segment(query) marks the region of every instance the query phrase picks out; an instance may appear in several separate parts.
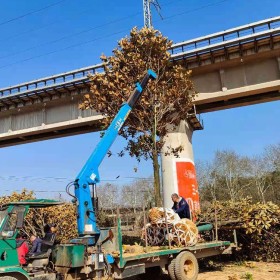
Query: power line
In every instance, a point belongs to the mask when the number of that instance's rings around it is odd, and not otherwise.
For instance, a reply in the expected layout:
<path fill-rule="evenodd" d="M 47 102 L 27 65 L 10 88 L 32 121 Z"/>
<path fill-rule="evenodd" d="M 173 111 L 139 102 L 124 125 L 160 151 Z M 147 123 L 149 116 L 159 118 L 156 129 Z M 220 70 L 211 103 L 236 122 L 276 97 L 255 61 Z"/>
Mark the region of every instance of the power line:
<path fill-rule="evenodd" d="M 198 11 L 204 9 L 208 7 L 215 6 L 228 1 L 230 0 L 221 0 L 223 1 L 219 1 L 214 3 L 210 3 L 208 4 L 194 9 L 181 12 L 168 17 L 163 18 L 163 21 L 169 19 L 182 15 L 193 12 Z M 157 22 L 159 22 L 158 20 Z"/>
<path fill-rule="evenodd" d="M 0 59 L 16 55 L 33 49 L 37 47 L 43 46 L 46 44 L 51 44 L 60 41 L 64 39 L 85 33 L 104 26 L 124 20 L 130 18 L 134 17 L 142 13 L 143 12 L 138 12 L 125 17 L 111 21 L 108 22 L 79 32 L 66 36 L 62 37 L 52 41 L 42 44 L 40 44 L 31 48 L 29 48 L 19 52 L 0 57 Z M 39 28 L 32 29 L 28 31 L 6 38 L 5 40 L 9 39 L 20 36 L 24 34 L 27 34 L 34 31 L 39 30 L 58 22 L 62 22 L 64 20 L 53 21 L 52 23 Z M 167 6 L 172 4 L 175 2 L 177 3 L 182 1 L 184 0 L 173 0 L 163 5 L 163 6 Z M 81 14 L 88 12 L 88 10 L 86 10 L 80 13 Z M 4 40 L 0 40 L 3 41 L 5 41 Z"/>
<path fill-rule="evenodd" d="M 66 20 L 67 21 L 71 19 L 73 17 L 68 17 L 70 18 L 57 20 L 45 25 L 41 26 L 37 28 L 33 28 L 29 30 L 15 34 L 6 38 L 0 40 L 0 42 L 5 42 L 3 41 L 8 40 L 19 37 L 23 35 L 25 35 L 35 31 L 43 29 L 56 23 L 62 22 Z M 76 12 L 74 16 L 74 18 L 81 15 L 89 12 L 89 8 L 78 13 Z M 163 6 L 167 6 L 174 3 L 175 2 L 177 3 L 183 1 L 185 0 L 173 0 L 163 5 Z M 137 12 L 139 13 L 132 14 L 126 17 L 126 18 L 130 18 L 138 15 L 142 13 L 143 12 Z M 106 25 L 106 24 L 110 24 L 110 22 L 103 25 L 102 26 L 102 27 Z M 100 26 L 98 26 L 94 28 L 98 28 Z M 123 19 L 119 19 L 119 21 L 121 20 Z"/>
<path fill-rule="evenodd" d="M 34 182 L 43 181 L 53 180 L 60 181 L 69 181 L 73 180 L 73 176 L 72 178 L 66 177 L 54 177 L 50 176 L 44 177 L 26 176 L 21 176 L 23 177 L 17 176 L 9 176 L 3 177 L 5 176 L 0 176 L 0 180 L 5 181 L 15 181 L 22 180 L 23 182 L 28 181 Z M 146 177 L 130 176 L 121 176 L 120 179 L 126 179 L 145 180 L 154 180 L 150 177 Z M 111 179 L 107 178 L 109 179 L 102 179 L 102 182 L 109 182 L 114 181 L 119 182 L 120 180 L 115 179 Z"/>
<path fill-rule="evenodd" d="M 79 46 L 85 45 L 98 40 L 107 38 L 121 33 L 128 30 L 123 30 L 121 31 L 115 32 L 108 35 L 104 36 L 80 43 L 79 43 L 72 45 L 59 49 L 43 54 L 35 56 L 34 56 L 21 60 L 15 62 L 0 66 L 0 69 L 6 68 L 13 65 L 24 62 L 32 60 L 36 58 L 44 57 L 45 56 L 59 52 L 73 48 Z M 176 16 L 185 14 L 200 10 L 208 7 L 217 5 L 230 0 L 223 0 L 217 2 L 199 7 L 195 9 L 185 11 L 168 17 L 165 17 L 164 20 L 176 17 Z M 42 46 L 45 46 L 49 44 L 47 44 L 42 44 Z M 69 35 L 69 37 L 73 37 L 73 35 Z M 58 39 L 54 41 L 58 41 L 62 39 Z M 138 16 L 139 13 L 134 14 Z M 88 32 L 85 30 L 81 32 Z M 173 2 L 169 2 L 168 4 L 172 3 Z M 128 16 L 127 18 L 131 17 L 132 16 Z M 104 24 L 103 26 L 107 25 L 108 24 Z M 31 48 L 27 50 L 34 49 L 32 48 Z M 96 28 L 98 27 L 93 27 Z"/>
<path fill-rule="evenodd" d="M 33 192 L 38 193 L 36 192 L 43 193 L 62 193 L 60 192 L 66 193 L 65 189 L 64 191 L 62 190 L 50 191 L 52 190 L 47 191 L 39 190 L 28 189 L 27 191 L 29 192 Z M 20 189 L 22 190 L 16 189 L 7 189 L 2 191 L 9 192 L 20 192 L 24 190 Z"/>
<path fill-rule="evenodd" d="M 41 8 L 27 13 L 16 17 L 2 22 L 1 21 L 0 26 L 7 24 L 11 22 L 16 21 L 23 18 L 35 13 L 37 13 L 41 11 L 45 10 L 49 8 L 57 5 L 67 0 L 62 0 L 57 2 L 56 2 L 47 6 Z"/>
<path fill-rule="evenodd" d="M 74 17 L 71 16 L 65 19 L 62 19 L 56 20 L 48 24 L 43 25 L 39 27 L 30 29 L 26 31 L 21 32 L 13 35 L 6 38 L 1 39 L 0 42 L 2 42 L 15 38 L 20 37 L 20 36 L 28 34 L 32 32 L 40 30 L 55 24 L 57 23 L 61 23 L 61 22 L 70 20 Z M 84 14 L 89 12 L 89 8 L 78 13 L 76 12 L 74 16 L 75 19 L 76 17 Z"/>
<path fill-rule="evenodd" d="M 97 26 L 92 27 L 88 29 L 83 30 L 76 33 L 73 33 L 69 35 L 62 37 L 59 38 L 55 40 L 43 43 L 40 44 L 24 50 L 10 54 L 9 54 L 5 56 L 1 56 L 0 59 L 2 59 L 17 55 L 31 50 L 35 49 L 39 47 L 48 45 L 56 43 L 65 39 L 70 38 L 92 31 L 92 30 L 104 27 L 104 26 L 119 22 L 126 19 L 132 17 L 130 16 L 126 17 L 124 17 L 119 19 L 108 22 Z M 140 14 L 138 13 L 135 14 L 131 16 L 134 16 Z"/>
<path fill-rule="evenodd" d="M 43 54 L 35 56 L 30 57 L 26 59 L 21 60 L 8 64 L 1 66 L 0 65 L 0 69 L 2 69 L 10 66 L 13 65 L 24 62 L 37 58 L 52 54 L 66 50 L 70 49 L 71 48 L 79 46 L 88 44 L 98 40 L 106 38 L 122 33 L 128 30 L 123 30 L 121 31 L 112 33 L 106 36 L 102 36 L 98 38 L 97 38 L 84 42 L 72 45 L 59 49 Z"/>

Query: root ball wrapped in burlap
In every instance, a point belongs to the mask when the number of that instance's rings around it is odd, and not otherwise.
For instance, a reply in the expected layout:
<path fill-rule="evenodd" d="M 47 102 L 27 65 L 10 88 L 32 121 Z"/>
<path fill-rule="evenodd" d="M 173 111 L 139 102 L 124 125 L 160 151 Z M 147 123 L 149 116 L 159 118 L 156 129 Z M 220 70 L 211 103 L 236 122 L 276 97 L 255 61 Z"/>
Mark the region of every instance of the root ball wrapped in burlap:
<path fill-rule="evenodd" d="M 167 232 L 169 235 L 169 237 L 172 244 L 178 246 L 192 246 L 197 243 L 198 235 L 198 230 L 195 224 L 191 220 L 187 219 L 180 219 L 178 215 L 172 209 L 155 207 L 149 210 L 149 217 L 150 223 L 147 224 L 143 229 L 142 239 L 145 240 L 145 232 L 147 235 L 147 239 L 148 245 L 153 246 L 159 246 L 163 244 L 167 238 Z M 165 225 L 167 221 L 167 226 Z"/>
<path fill-rule="evenodd" d="M 157 207 L 153 207 L 153 208 L 149 210 L 149 219 L 151 223 L 152 224 L 156 224 L 164 222 L 165 224 L 165 213 L 166 215 L 166 219 L 168 223 L 172 223 L 175 221 L 176 221 L 180 220 L 179 216 L 171 209 L 167 208 Z"/>
<path fill-rule="evenodd" d="M 164 228 L 159 227 L 155 225 L 149 223 L 143 228 L 142 233 L 142 239 L 145 240 L 145 234 L 147 234 L 147 241 L 148 245 L 153 246 L 160 246 L 164 243 L 166 234 L 166 229 Z"/>
<path fill-rule="evenodd" d="M 173 243 L 174 243 L 178 246 L 192 246 L 196 244 L 198 239 L 198 230 L 196 226 L 191 220 L 187 219 L 182 219 L 173 223 L 173 226 L 170 232 L 170 237 Z"/>

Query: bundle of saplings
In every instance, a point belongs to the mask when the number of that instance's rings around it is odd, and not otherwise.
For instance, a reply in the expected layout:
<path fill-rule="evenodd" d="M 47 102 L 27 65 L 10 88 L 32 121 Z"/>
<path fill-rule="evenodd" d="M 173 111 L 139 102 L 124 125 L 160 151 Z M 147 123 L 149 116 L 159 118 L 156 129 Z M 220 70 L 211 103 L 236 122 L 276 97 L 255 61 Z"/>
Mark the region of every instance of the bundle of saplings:
<path fill-rule="evenodd" d="M 233 241 L 233 230 L 236 230 L 238 242 L 240 249 L 237 251 L 236 256 L 241 259 L 248 259 L 258 261 L 280 261 L 280 207 L 270 202 L 264 203 L 252 203 L 251 198 L 245 198 L 238 201 L 224 201 L 222 202 L 216 201 L 203 210 L 199 217 L 200 221 L 205 221 L 215 223 L 215 219 L 217 222 L 219 239 Z"/>

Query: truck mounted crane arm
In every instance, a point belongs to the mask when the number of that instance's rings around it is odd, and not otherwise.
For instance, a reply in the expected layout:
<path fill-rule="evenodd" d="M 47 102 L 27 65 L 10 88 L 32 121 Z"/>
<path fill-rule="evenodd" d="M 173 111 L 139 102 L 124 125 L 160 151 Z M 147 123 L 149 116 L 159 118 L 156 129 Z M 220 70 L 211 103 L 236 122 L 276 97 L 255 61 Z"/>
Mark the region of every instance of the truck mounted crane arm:
<path fill-rule="evenodd" d="M 97 242 L 100 232 L 96 222 L 95 208 L 92 199 L 90 186 L 93 186 L 100 181 L 99 173 L 98 170 L 99 166 L 115 140 L 119 132 L 130 113 L 140 98 L 150 79 L 156 79 L 157 75 L 153 71 L 149 69 L 143 79 L 140 83 L 136 83 L 136 87 L 128 99 L 127 102 L 123 103 L 119 111 L 108 128 L 105 133 L 76 178 L 74 183 L 75 189 L 75 194 L 77 206 L 77 220 L 79 237 L 90 237 L 91 239 L 90 243 L 93 245 Z M 94 194 L 94 187 L 93 192 Z"/>

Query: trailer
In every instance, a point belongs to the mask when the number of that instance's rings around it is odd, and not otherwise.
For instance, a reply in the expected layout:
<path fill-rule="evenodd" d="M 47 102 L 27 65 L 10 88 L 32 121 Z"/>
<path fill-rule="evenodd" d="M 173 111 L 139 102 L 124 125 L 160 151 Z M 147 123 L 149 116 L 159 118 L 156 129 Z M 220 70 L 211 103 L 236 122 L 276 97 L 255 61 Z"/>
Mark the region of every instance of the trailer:
<path fill-rule="evenodd" d="M 199 271 L 198 260 L 199 259 L 224 254 L 230 254 L 232 249 L 232 248 L 236 246 L 229 241 L 215 241 L 198 243 L 194 246 L 182 247 L 165 246 L 161 247 L 160 246 L 154 247 L 145 247 L 143 253 L 127 253 L 123 250 L 121 226 L 121 221 L 118 217 L 117 238 L 117 242 L 113 241 L 118 248 L 119 252 L 118 256 L 115 256 L 115 261 L 112 268 L 113 272 L 112 275 L 114 279 L 124 279 L 128 277 L 134 276 L 147 273 L 153 274 L 152 277 L 161 274 L 168 274 L 171 280 L 193 280 L 197 279 Z M 108 245 L 104 244 L 104 251 L 112 250 L 112 247 L 109 242 Z"/>
<path fill-rule="evenodd" d="M 212 238 L 216 240 L 206 242 L 200 242 L 193 246 L 182 247 L 168 246 L 139 246 L 144 251 L 126 251 L 125 247 L 130 246 L 123 243 L 122 225 L 120 216 L 117 213 L 117 226 L 109 228 L 100 228 L 100 239 L 105 241 L 100 248 L 95 251 L 94 261 L 95 263 L 95 269 L 99 269 L 105 271 L 105 276 L 111 277 L 110 279 L 126 279 L 135 276 L 141 276 L 145 279 L 159 279 L 159 275 L 164 275 L 173 280 L 196 280 L 198 276 L 199 270 L 198 260 L 204 258 L 225 254 L 231 254 L 232 249 L 236 247 L 234 242 L 217 240 L 213 232 Z M 56 257 L 52 259 L 57 271 L 61 273 L 65 272 L 65 268 L 68 266 L 67 274 L 72 273 L 72 277 L 77 276 L 77 269 L 82 265 L 77 263 L 77 259 L 82 259 L 87 248 L 79 244 L 73 244 L 71 250 L 76 254 L 72 254 L 73 258 L 71 258 L 69 252 L 62 252 L 63 246 L 60 251 L 57 247 L 55 250 Z M 77 253 L 80 246 L 80 257 L 77 257 Z M 113 259 L 107 258 L 112 255 Z M 142 244 L 146 243 L 143 240 Z"/>
<path fill-rule="evenodd" d="M 228 253 L 228 249 L 230 248 L 230 241 L 215 241 L 213 242 L 201 243 L 191 247 L 175 248 L 159 250 L 153 250 L 140 254 L 124 254 L 120 257 L 116 259 L 116 263 L 114 266 L 114 279 L 121 279 L 146 273 L 150 268 L 154 268 L 155 275 L 162 273 L 167 273 L 172 280 L 196 280 L 199 272 L 198 259 Z"/>

